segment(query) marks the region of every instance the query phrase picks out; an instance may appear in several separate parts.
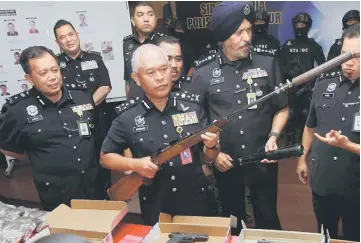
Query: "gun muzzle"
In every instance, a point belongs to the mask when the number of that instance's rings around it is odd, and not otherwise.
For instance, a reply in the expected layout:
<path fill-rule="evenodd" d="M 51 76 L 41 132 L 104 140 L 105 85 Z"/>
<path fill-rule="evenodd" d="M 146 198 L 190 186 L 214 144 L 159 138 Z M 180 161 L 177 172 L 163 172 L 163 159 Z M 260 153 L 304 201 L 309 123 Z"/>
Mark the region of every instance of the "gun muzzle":
<path fill-rule="evenodd" d="M 239 158 L 233 164 L 237 166 L 242 166 L 245 164 L 251 163 L 255 163 L 259 162 L 264 159 L 273 160 L 277 160 L 285 158 L 297 156 L 301 156 L 303 153 L 303 146 L 298 144 L 276 150 L 267 152 L 263 152 L 250 155 Z"/>

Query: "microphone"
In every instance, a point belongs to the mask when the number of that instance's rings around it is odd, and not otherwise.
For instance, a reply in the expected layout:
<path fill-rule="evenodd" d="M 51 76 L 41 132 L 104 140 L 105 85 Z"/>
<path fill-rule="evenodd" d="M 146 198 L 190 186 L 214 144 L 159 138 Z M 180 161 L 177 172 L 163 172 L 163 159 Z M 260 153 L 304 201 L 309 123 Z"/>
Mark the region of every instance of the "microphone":
<path fill-rule="evenodd" d="M 244 164 L 255 163 L 259 162 L 264 159 L 273 160 L 277 160 L 285 158 L 297 156 L 298 157 L 302 155 L 303 153 L 303 146 L 299 144 L 295 144 L 297 145 L 286 146 L 288 147 L 281 148 L 277 150 L 267 152 L 263 152 L 250 155 L 238 158 L 234 163 L 233 161 L 233 165 L 238 166 L 243 166 Z"/>

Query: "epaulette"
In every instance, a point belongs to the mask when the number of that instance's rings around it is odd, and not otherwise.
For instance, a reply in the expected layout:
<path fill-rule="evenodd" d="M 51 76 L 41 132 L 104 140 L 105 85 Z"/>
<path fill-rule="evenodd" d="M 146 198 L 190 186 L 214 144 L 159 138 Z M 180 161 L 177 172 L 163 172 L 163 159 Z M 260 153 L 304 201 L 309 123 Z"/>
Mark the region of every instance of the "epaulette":
<path fill-rule="evenodd" d="M 194 61 L 194 65 L 195 67 L 199 67 L 203 66 L 208 63 L 216 59 L 216 55 L 211 55 L 203 59 Z"/>
<path fill-rule="evenodd" d="M 65 84 L 66 88 L 72 90 L 87 90 L 87 86 L 84 82 L 83 84 Z"/>
<path fill-rule="evenodd" d="M 126 101 L 119 105 L 115 107 L 114 108 L 114 109 L 117 114 L 118 115 L 126 110 L 127 110 L 132 107 L 133 107 L 140 102 L 140 98 L 138 97 L 137 97 L 134 99 L 126 100 Z"/>
<path fill-rule="evenodd" d="M 292 40 L 287 40 L 284 45 L 288 46 L 292 45 Z"/>
<path fill-rule="evenodd" d="M 182 76 L 180 79 L 181 82 L 185 82 L 190 83 L 192 79 L 190 78 L 192 77 L 186 76 Z"/>
<path fill-rule="evenodd" d="M 161 32 L 156 32 L 155 35 L 159 37 L 167 36 L 167 35 Z"/>
<path fill-rule="evenodd" d="M 28 97 L 30 97 L 30 93 L 29 91 L 25 91 L 7 98 L 5 99 L 7 104 L 12 105 L 13 105 L 24 99 Z"/>
<path fill-rule="evenodd" d="M 131 39 L 133 36 L 133 34 L 126 36 L 123 38 L 123 42 L 124 41 Z"/>
<path fill-rule="evenodd" d="M 277 52 L 276 48 L 275 50 L 274 48 L 273 51 L 271 50 L 259 48 L 253 48 L 253 53 L 256 53 L 262 55 L 275 56 Z"/>
<path fill-rule="evenodd" d="M 94 54 L 100 56 L 101 56 L 101 53 L 100 52 L 92 51 L 87 51 L 87 53 Z"/>
<path fill-rule="evenodd" d="M 341 76 L 342 75 L 341 71 L 331 71 L 333 72 L 328 72 L 322 73 L 319 77 L 319 79 L 327 79 Z"/>
<path fill-rule="evenodd" d="M 186 91 L 181 91 L 179 92 L 174 92 L 174 94 L 176 98 L 176 99 L 192 102 L 196 103 L 200 103 L 200 95 L 196 94 Z"/>

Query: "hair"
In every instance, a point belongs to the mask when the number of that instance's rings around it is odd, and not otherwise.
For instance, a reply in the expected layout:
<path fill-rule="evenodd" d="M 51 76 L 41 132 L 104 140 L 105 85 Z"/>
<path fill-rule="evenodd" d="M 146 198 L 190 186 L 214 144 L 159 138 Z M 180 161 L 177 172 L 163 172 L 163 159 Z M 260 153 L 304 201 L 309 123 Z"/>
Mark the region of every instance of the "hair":
<path fill-rule="evenodd" d="M 14 25 L 13 26 L 15 25 L 11 22 L 10 23 L 9 21 L 8 26 L 10 25 Z"/>
<path fill-rule="evenodd" d="M 155 12 L 153 7 L 151 3 L 152 2 L 146 1 L 133 1 L 135 2 L 130 2 L 131 16 L 134 17 L 135 11 L 137 7 L 142 6 L 147 6 L 152 8 L 154 12 Z"/>
<path fill-rule="evenodd" d="M 29 23 L 34 23 L 35 25 L 35 21 L 31 20 L 33 21 L 29 21 Z"/>
<path fill-rule="evenodd" d="M 16 55 L 20 55 L 20 53 L 18 52 L 14 52 L 14 57 Z"/>
<path fill-rule="evenodd" d="M 46 53 L 50 54 L 55 59 L 57 59 L 55 55 L 52 50 L 47 48 L 43 46 L 31 46 L 22 51 L 19 61 L 23 69 L 23 70 L 26 74 L 30 74 L 31 70 L 30 71 L 29 61 L 30 59 L 37 58 L 41 57 Z"/>
<path fill-rule="evenodd" d="M 0 88 L 5 87 L 7 88 L 8 87 L 4 84 L 2 84 L 1 83 Z"/>
<path fill-rule="evenodd" d="M 151 44 L 144 44 L 137 48 L 133 54 L 131 62 L 132 70 L 134 72 L 138 72 L 140 67 L 140 60 L 143 55 L 147 55 L 150 50 L 158 50 L 163 54 L 165 59 L 168 61 L 168 57 L 164 50 L 158 46 Z"/>
<path fill-rule="evenodd" d="M 176 38 L 172 36 L 163 36 L 157 39 L 156 40 L 155 44 L 158 46 L 162 43 L 164 42 L 170 44 L 176 44 L 180 45 L 180 41 Z"/>
<path fill-rule="evenodd" d="M 59 28 L 66 25 L 70 25 L 73 29 L 75 32 L 76 30 L 72 24 L 70 22 L 63 19 L 61 19 L 57 21 L 54 26 L 53 29 L 54 34 L 57 39 L 56 30 Z"/>
<path fill-rule="evenodd" d="M 348 39 L 352 38 L 356 38 L 360 37 L 360 25 L 361 24 L 357 23 L 352 25 L 351 26 L 344 30 L 343 35 L 343 39 L 348 38 Z"/>
<path fill-rule="evenodd" d="M 26 84 L 22 84 L 21 87 L 24 86 L 28 87 L 28 85 Z"/>

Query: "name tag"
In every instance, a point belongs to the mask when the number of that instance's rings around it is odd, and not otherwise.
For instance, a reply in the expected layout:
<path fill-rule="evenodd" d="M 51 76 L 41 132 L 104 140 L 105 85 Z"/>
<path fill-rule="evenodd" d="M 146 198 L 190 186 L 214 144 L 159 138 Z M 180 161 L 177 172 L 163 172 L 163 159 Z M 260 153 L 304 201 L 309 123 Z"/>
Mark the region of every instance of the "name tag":
<path fill-rule="evenodd" d="M 334 98 L 334 93 L 323 93 L 322 96 L 324 98 Z"/>
<path fill-rule="evenodd" d="M 77 122 L 79 134 L 80 137 L 90 137 L 91 135 L 91 131 L 89 125 L 89 123 L 87 121 L 79 120 Z"/>
<path fill-rule="evenodd" d="M 199 123 L 197 115 L 195 111 L 191 112 L 183 113 L 172 115 L 172 119 L 175 127 L 177 127 L 194 124 Z"/>
<path fill-rule="evenodd" d="M 256 101 L 257 100 L 257 96 L 256 93 L 247 93 L 247 96 L 248 104 L 250 104 Z M 255 105 L 248 108 L 249 109 L 257 109 L 257 104 Z"/>
<path fill-rule="evenodd" d="M 219 77 L 221 78 L 216 78 L 211 80 L 211 85 L 219 84 L 224 82 L 224 77 Z"/>
<path fill-rule="evenodd" d="M 41 115 L 37 115 L 39 116 L 35 116 L 27 118 L 28 122 L 28 123 L 32 123 L 43 120 L 43 116 Z"/>
<path fill-rule="evenodd" d="M 137 133 L 144 132 L 148 131 L 148 125 L 143 125 L 145 126 L 137 127 L 133 127 L 133 133 Z"/>

